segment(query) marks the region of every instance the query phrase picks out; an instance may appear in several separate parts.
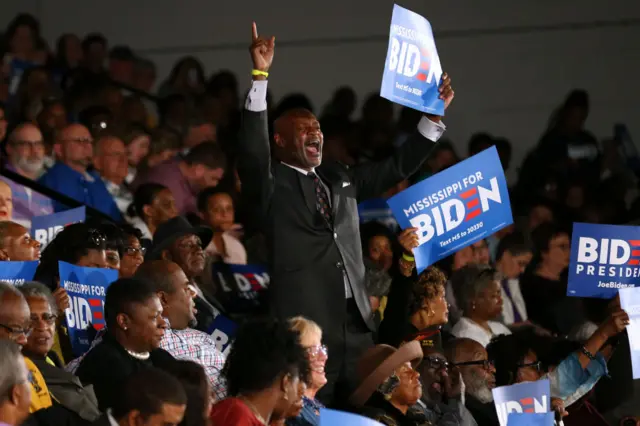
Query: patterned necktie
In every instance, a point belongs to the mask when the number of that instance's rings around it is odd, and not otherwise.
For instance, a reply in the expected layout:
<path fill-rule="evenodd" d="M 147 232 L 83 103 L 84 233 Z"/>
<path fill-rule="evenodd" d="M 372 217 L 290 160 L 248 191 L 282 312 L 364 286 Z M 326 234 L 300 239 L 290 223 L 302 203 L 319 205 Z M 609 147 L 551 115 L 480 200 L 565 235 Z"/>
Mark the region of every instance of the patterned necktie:
<path fill-rule="evenodd" d="M 316 198 L 316 205 L 317 209 L 323 217 L 332 228 L 333 224 L 333 220 L 328 195 L 326 190 L 315 173 L 311 172 L 307 175 L 312 179 L 313 179 Z"/>

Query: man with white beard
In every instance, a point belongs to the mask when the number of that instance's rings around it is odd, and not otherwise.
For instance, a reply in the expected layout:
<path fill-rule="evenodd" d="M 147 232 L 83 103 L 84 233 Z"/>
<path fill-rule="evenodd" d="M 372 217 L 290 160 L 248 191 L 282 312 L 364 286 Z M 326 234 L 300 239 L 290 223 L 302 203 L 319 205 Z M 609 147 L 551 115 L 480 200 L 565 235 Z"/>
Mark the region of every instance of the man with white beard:
<path fill-rule="evenodd" d="M 450 375 L 453 377 L 460 376 L 463 382 L 465 391 L 465 406 L 472 414 L 478 426 L 500 426 L 493 400 L 492 390 L 495 386 L 495 368 L 488 358 L 487 352 L 481 344 L 471 339 L 461 338 L 450 341 L 447 350 L 447 358 L 452 368 Z"/>
<path fill-rule="evenodd" d="M 7 158 L 6 168 L 11 171 L 31 180 L 37 180 L 44 172 L 44 166 L 45 148 L 42 134 L 37 126 L 31 123 L 24 123 L 17 126 L 9 135 L 6 146 Z M 9 179 L 3 178 L 11 186 L 13 197 L 13 220 L 26 228 L 30 228 L 32 217 L 54 213 L 53 206 L 50 199 L 32 190 Z"/>

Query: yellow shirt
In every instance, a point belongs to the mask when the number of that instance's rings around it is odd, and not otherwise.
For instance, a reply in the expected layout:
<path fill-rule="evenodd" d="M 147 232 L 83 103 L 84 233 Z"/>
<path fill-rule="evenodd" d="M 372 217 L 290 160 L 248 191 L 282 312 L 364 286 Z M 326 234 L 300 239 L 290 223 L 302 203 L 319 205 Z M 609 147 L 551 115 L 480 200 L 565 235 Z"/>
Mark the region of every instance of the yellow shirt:
<path fill-rule="evenodd" d="M 25 356 L 24 359 L 29 372 L 29 376 L 32 398 L 31 397 L 30 413 L 52 406 L 52 399 L 44 379 L 41 373 L 34 363 L 29 358 Z"/>

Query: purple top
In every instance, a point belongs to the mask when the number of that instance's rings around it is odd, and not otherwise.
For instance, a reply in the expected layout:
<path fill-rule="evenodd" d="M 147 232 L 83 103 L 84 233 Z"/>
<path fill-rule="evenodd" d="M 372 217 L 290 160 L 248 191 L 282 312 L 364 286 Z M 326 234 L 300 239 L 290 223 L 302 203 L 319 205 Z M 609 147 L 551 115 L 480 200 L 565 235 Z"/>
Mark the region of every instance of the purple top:
<path fill-rule="evenodd" d="M 158 165 L 137 176 L 132 186 L 135 189 L 145 183 L 157 183 L 166 186 L 171 192 L 176 201 L 176 206 L 181 216 L 191 212 L 197 212 L 196 197 L 197 193 L 191 186 L 180 170 L 180 159 L 176 157 Z"/>

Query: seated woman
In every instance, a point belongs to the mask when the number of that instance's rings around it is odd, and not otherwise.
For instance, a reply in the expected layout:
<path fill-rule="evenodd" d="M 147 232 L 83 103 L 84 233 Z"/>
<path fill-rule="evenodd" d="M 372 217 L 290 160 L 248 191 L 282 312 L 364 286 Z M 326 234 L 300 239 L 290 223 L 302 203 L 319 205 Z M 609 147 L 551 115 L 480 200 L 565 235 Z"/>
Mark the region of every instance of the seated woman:
<path fill-rule="evenodd" d="M 75 413 L 81 418 L 88 422 L 93 422 L 101 415 L 95 394 L 91 388 L 84 388 L 78 378 L 62 369 L 61 361 L 55 353 L 51 351 L 54 341 L 56 321 L 58 316 L 54 298 L 48 288 L 40 283 L 28 282 L 18 288 L 24 295 L 30 310 L 32 330 L 28 337 L 27 343 L 23 349 L 23 354 L 31 360 L 41 372 L 54 401 L 54 405 L 58 404 Z"/>
<path fill-rule="evenodd" d="M 421 344 L 413 340 L 397 349 L 387 345 L 377 345 L 367 350 L 358 361 L 357 368 L 359 384 L 348 401 L 364 415 L 388 426 L 413 425 L 430 425 L 421 407 L 416 405 L 422 394 L 422 388 L 419 374 L 415 369 L 423 359 Z"/>
<path fill-rule="evenodd" d="M 275 409 L 281 400 L 295 401 L 299 399 L 299 382 L 309 377 L 309 363 L 305 349 L 301 343 L 299 333 L 291 329 L 288 323 L 270 319 L 258 322 L 251 322 L 241 326 L 227 359 L 223 370 L 230 397 L 214 405 L 210 416 L 213 426 L 235 425 L 240 426 L 264 426 L 269 424 Z"/>
<path fill-rule="evenodd" d="M 144 256 L 147 250 L 141 245 L 142 233 L 138 229 L 128 224 L 121 224 L 120 228 L 123 234 L 123 242 L 122 255 L 120 261 L 119 278 L 129 278 L 133 277 L 139 267 L 144 261 Z"/>
<path fill-rule="evenodd" d="M 496 386 L 502 386 L 522 382 L 549 379 L 551 387 L 551 396 L 557 400 L 554 405 L 558 411 L 564 412 L 564 407 L 570 407 L 569 412 L 573 415 L 564 420 L 570 424 L 604 424 L 598 416 L 587 415 L 587 419 L 573 413 L 583 409 L 583 404 L 572 405 L 589 392 L 600 378 L 607 374 L 607 361 L 611 355 L 613 348 L 610 339 L 615 338 L 629 323 L 628 315 L 622 310 L 618 309 L 601 325 L 584 344 L 553 337 L 536 334 L 533 329 L 522 329 L 510 336 L 501 336 L 492 341 L 487 348 L 490 357 L 494 362 L 496 373 Z M 588 412 L 593 412 L 592 407 L 586 407 Z M 590 422 L 595 419 L 595 423 Z"/>
<path fill-rule="evenodd" d="M 203 219 L 205 225 L 211 228 L 214 232 L 214 236 L 206 249 L 206 253 L 226 263 L 233 264 L 247 264 L 247 253 L 240 239 L 243 233 L 242 226 L 235 222 L 235 208 L 233 199 L 231 193 L 218 187 L 211 187 L 204 190 L 198 194 L 197 204 L 200 217 Z"/>
<path fill-rule="evenodd" d="M 169 367 L 169 372 L 179 380 L 183 387 L 187 397 L 187 404 L 184 416 L 182 422 L 177 426 L 208 426 L 211 409 L 213 400 L 211 387 L 204 368 L 195 362 L 184 360 L 178 360 Z"/>
<path fill-rule="evenodd" d="M 310 378 L 302 397 L 303 405 L 299 414 L 285 421 L 287 426 L 319 426 L 319 421 L 320 409 L 324 407 L 322 403 L 316 399 L 317 392 L 328 382 L 325 373 L 325 367 L 328 356 L 327 347 L 322 344 L 322 330 L 319 325 L 312 321 L 303 317 L 294 317 L 289 320 L 292 329 L 300 334 L 300 341 L 305 350 L 311 369 Z"/>
<path fill-rule="evenodd" d="M 143 239 L 147 241 L 149 246 L 157 227 L 163 223 L 179 215 L 175 204 L 175 200 L 170 190 L 163 185 L 152 183 L 146 183 L 139 186 L 134 193 L 133 201 L 127 211 L 127 215 L 129 220 L 132 225 L 141 231 Z"/>
<path fill-rule="evenodd" d="M 169 353 L 159 348 L 167 324 L 162 315 L 162 306 L 153 286 L 144 281 L 133 279 L 119 279 L 110 285 L 107 291 L 104 308 L 107 331 L 100 342 L 91 349 L 83 358 L 76 373 L 84 385 L 92 384 L 102 411 L 110 407 L 127 377 L 137 371 L 151 366 L 162 369 L 168 369 L 175 360 Z"/>
<path fill-rule="evenodd" d="M 510 330 L 501 322 L 495 321 L 500 317 L 502 310 L 502 302 L 500 280 L 500 274 L 490 266 L 470 264 L 455 272 L 451 279 L 453 290 L 457 304 L 462 310 L 463 316 L 452 329 L 452 334 L 459 338 L 470 338 L 480 343 L 484 348 L 488 345 L 492 337 L 503 334 L 511 334 Z"/>

